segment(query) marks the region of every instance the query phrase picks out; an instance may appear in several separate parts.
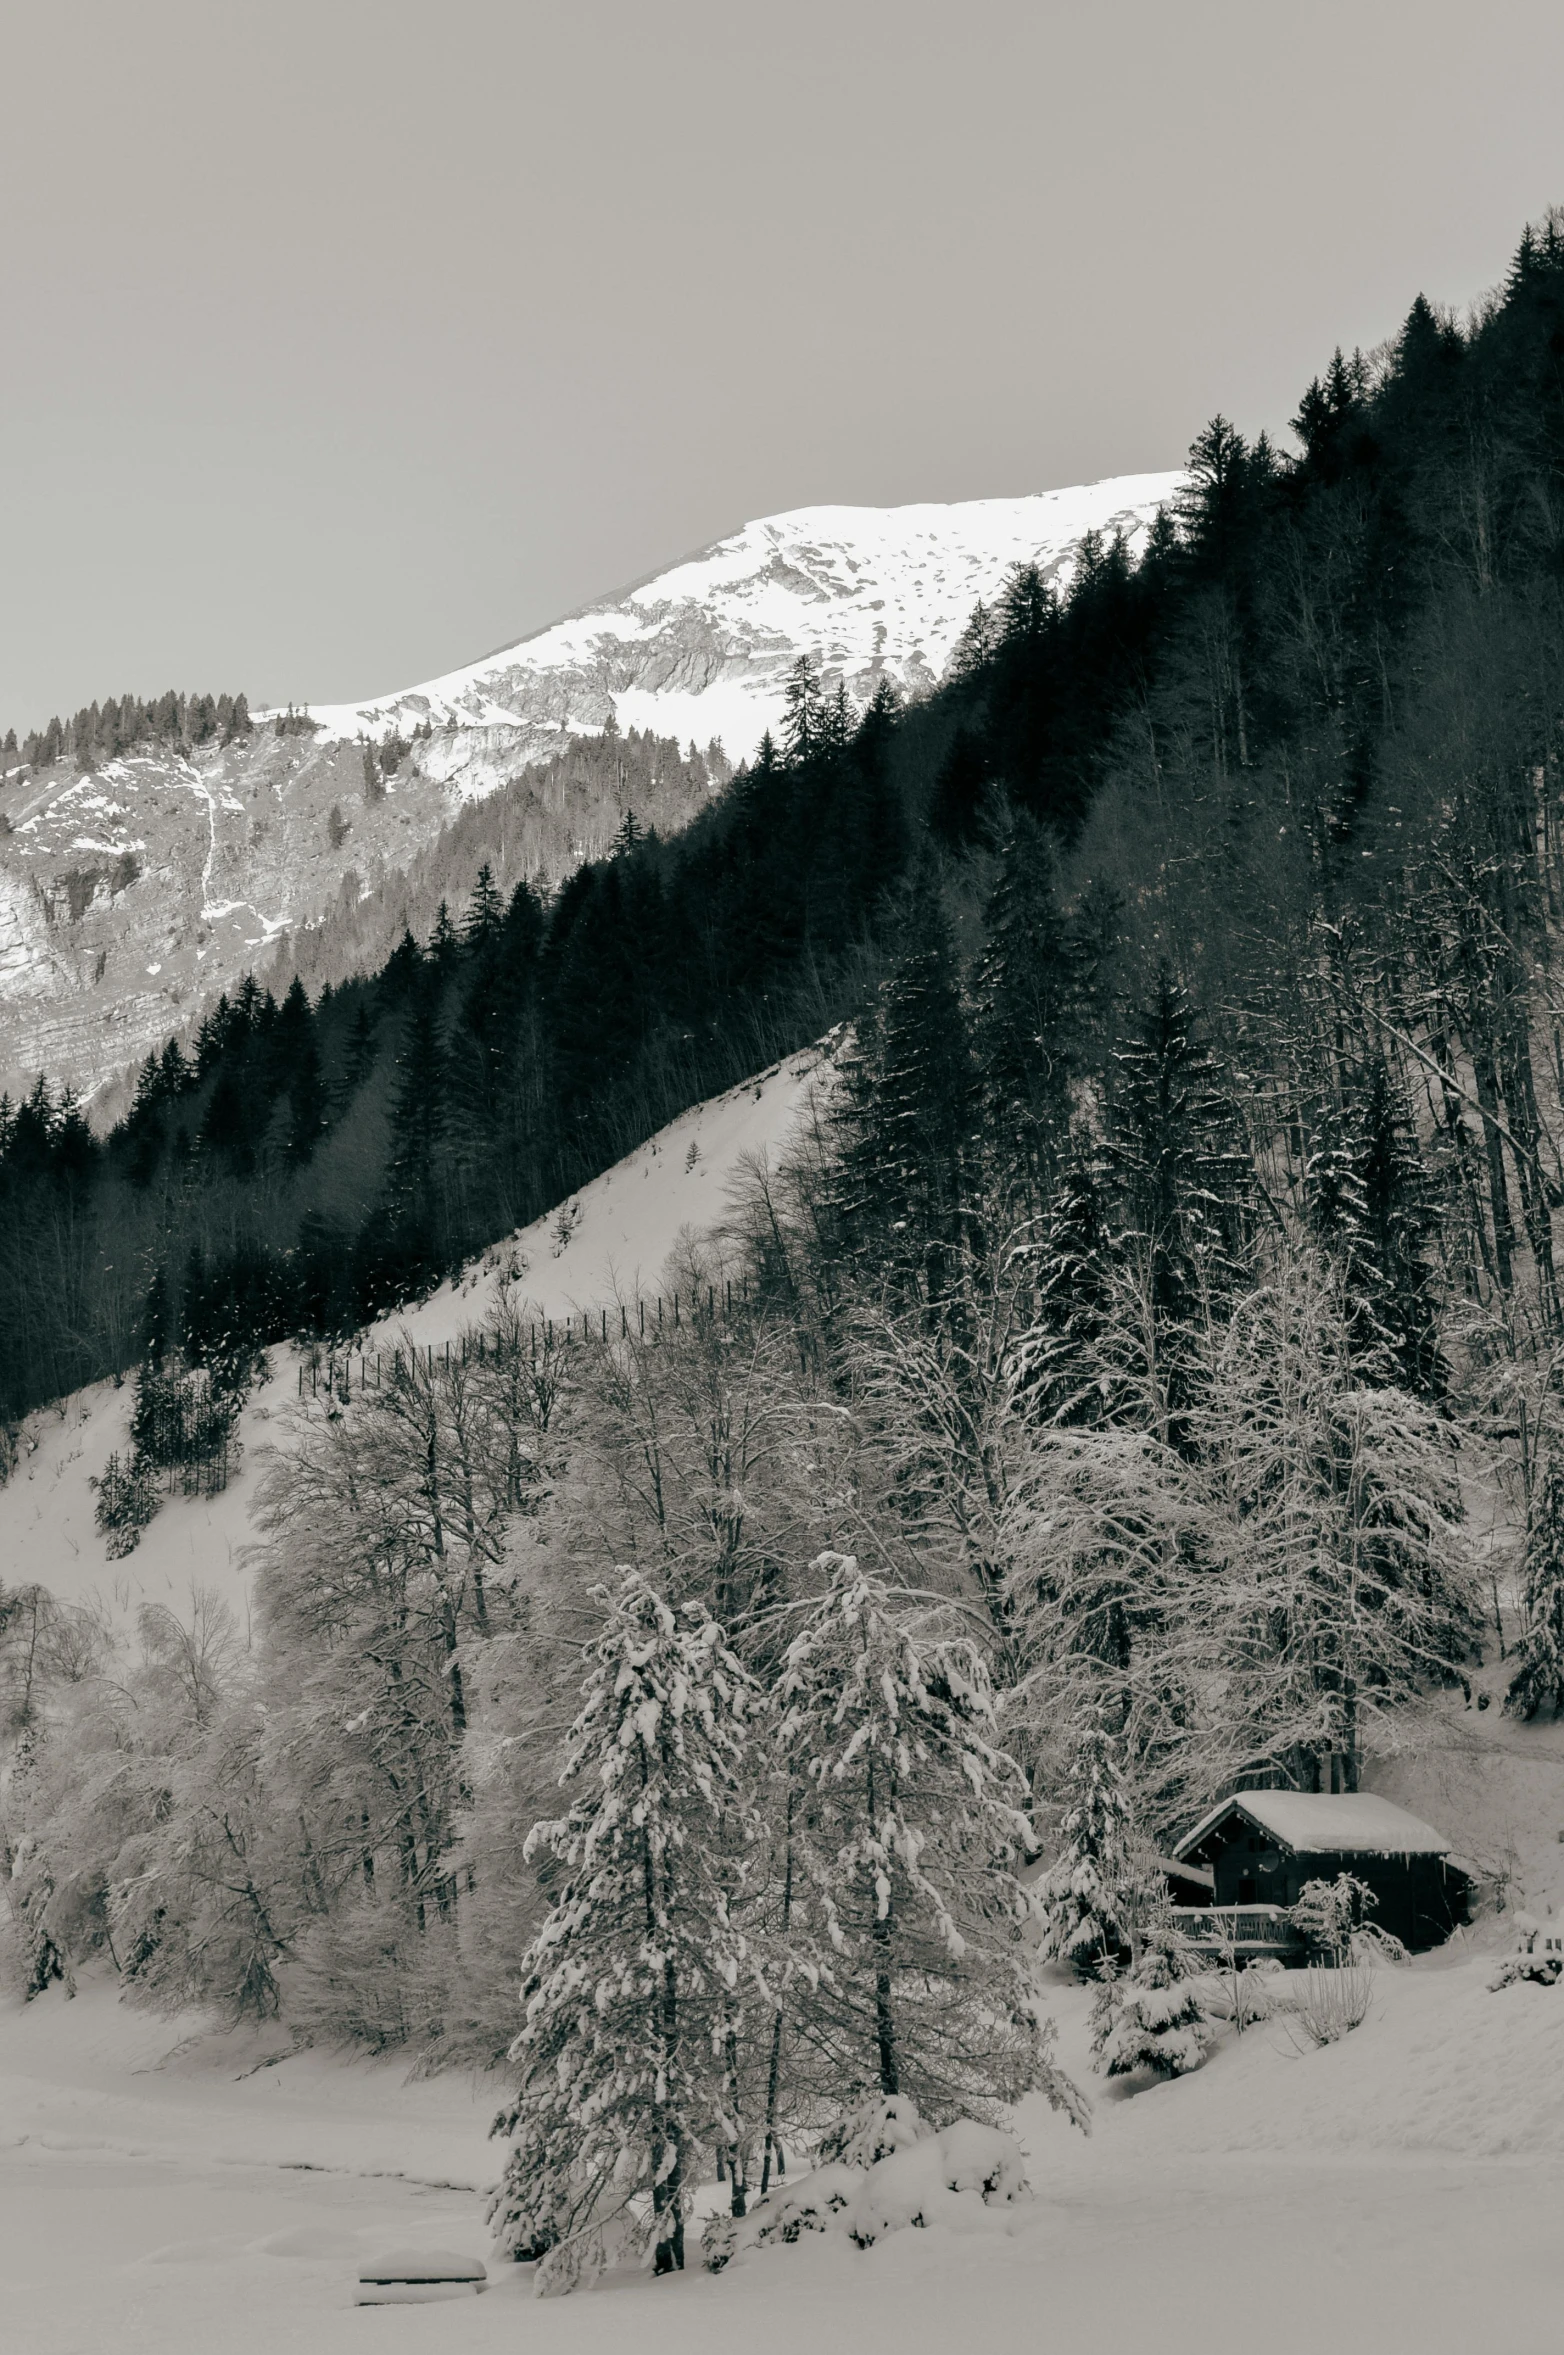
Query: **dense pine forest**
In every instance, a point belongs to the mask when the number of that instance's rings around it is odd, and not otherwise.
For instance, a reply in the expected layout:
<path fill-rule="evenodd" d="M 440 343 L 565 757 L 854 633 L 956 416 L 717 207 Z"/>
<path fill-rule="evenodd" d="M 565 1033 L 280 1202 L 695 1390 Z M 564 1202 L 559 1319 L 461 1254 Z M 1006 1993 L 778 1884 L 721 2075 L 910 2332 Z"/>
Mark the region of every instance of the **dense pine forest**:
<path fill-rule="evenodd" d="M 1151 1894 L 1155 1848 L 1238 1783 L 1349 1791 L 1496 1651 L 1519 1713 L 1564 1705 L 1564 1431 L 1553 1219 L 1564 1198 L 1559 946 L 1564 906 L 1564 228 L 1525 236 L 1503 287 L 1463 325 L 1419 302 L 1379 353 L 1335 357 L 1299 402 L 1292 455 L 1213 420 L 1141 561 L 1089 542 L 1062 597 L 1023 569 L 926 704 L 854 711 L 800 662 L 785 731 L 670 840 L 635 824 L 549 898 L 489 875 L 373 976 L 321 995 L 248 989 L 144 1070 L 131 1115 L 104 1141 L 45 1087 L 4 1116 L 4 1359 L 12 1412 L 108 1366 L 135 1367 L 146 1450 L 171 1381 L 216 1419 L 266 1339 L 346 1334 L 560 1197 L 682 1108 L 844 1022 L 835 1089 L 781 1167 L 750 1172 L 725 1233 L 690 1248 L 676 1281 L 709 1307 L 677 1330 L 602 1346 L 532 1333 L 516 1287 L 441 1362 L 401 1349 L 381 1386 L 302 1404 L 261 1484 L 254 1644 L 213 1601 L 143 1614 L 137 1657 L 36 1593 L 7 1600 L 13 1891 L 39 1985 L 101 1951 L 148 2001 L 206 2000 L 438 2059 L 514 2059 L 501 2229 L 574 2280 L 634 2189 L 662 2271 L 683 2262 L 683 2187 L 711 2160 L 744 2199 L 860 2090 L 948 2121 L 1038 2086 L 1074 2117 L 1017 1945 L 1029 1907 L 1049 1953 L 1104 1975 L 1100 2048 L 1173 2073 L 1199 2062 L 1205 1992 Z M 1469 1500 L 1481 1488 L 1514 1541 L 1479 1549 Z M 1015 1876 L 1041 1848 L 1055 1861 L 1031 1899 Z"/>

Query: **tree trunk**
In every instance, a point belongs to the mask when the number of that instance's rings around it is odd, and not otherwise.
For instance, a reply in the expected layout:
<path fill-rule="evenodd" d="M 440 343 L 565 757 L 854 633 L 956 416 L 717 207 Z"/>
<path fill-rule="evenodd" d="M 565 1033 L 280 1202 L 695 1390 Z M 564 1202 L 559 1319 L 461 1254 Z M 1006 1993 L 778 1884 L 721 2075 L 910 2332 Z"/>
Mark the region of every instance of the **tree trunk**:
<path fill-rule="evenodd" d="M 888 1916 L 876 1921 L 874 1936 L 883 1958 L 876 1976 L 875 1989 L 876 2029 L 881 2093 L 888 2097 L 899 2094 L 899 2076 L 891 2001 L 891 1980 L 889 1964 L 890 1922 Z"/>

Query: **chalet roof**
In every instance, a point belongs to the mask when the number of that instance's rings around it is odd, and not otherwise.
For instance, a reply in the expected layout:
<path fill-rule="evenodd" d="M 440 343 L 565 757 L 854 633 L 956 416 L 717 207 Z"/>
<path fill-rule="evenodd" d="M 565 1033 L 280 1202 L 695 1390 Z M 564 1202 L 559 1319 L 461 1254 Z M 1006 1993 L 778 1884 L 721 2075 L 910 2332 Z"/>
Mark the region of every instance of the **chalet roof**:
<path fill-rule="evenodd" d="M 1236 1812 L 1282 1847 L 1294 1853 L 1448 1855 L 1449 1843 L 1432 1826 L 1377 1794 L 1317 1794 L 1272 1790 L 1244 1790 L 1217 1803 L 1173 1848 L 1174 1859 L 1183 1860 L 1229 1813 Z"/>
<path fill-rule="evenodd" d="M 1156 1865 L 1164 1872 L 1200 1885 L 1214 1888 L 1214 1873 L 1211 1868 L 1160 1855 L 1155 1858 Z"/>

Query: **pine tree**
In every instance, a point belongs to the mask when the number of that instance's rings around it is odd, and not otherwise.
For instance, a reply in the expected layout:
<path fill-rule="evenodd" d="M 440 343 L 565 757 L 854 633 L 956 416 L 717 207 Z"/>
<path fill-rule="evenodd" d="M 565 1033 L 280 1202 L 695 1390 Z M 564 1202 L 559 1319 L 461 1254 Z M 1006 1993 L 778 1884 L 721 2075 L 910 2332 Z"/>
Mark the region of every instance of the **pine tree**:
<path fill-rule="evenodd" d="M 434 1248 L 435 1215 L 446 1126 L 447 1088 L 445 1045 L 436 992 L 427 979 L 409 1006 L 397 1058 L 388 1193 L 392 1208 L 409 1227 L 417 1230 L 424 1250 Z"/>
<path fill-rule="evenodd" d="M 1272 1760 L 1296 1787 L 1330 1787 L 1338 1773 L 1352 1791 L 1375 1726 L 1434 1678 L 1456 1676 L 1479 1636 L 1476 1581 L 1447 1426 L 1430 1405 L 1387 1382 L 1364 1379 L 1354 1316 L 1341 1274 L 1313 1250 L 1278 1250 L 1223 1325 L 1207 1334 L 1194 1423 L 1207 1511 L 1202 1547 L 1223 1572 L 1194 1579 L 1188 1592 L 1202 1627 L 1189 1629 L 1189 1653 L 1207 1695 L 1226 1695 L 1208 1736 L 1214 1758 L 1230 1740 L 1233 1764 Z"/>
<path fill-rule="evenodd" d="M 454 967 L 459 953 L 460 943 L 446 900 L 441 899 L 428 946 L 428 958 L 442 978 Z"/>
<path fill-rule="evenodd" d="M 1110 1976 L 1093 2003 L 1092 2040 L 1095 2065 L 1110 2077 L 1145 2069 L 1169 2078 L 1189 2073 L 1205 2060 L 1216 2037 L 1204 2001 L 1204 1977 L 1196 1950 L 1165 1914 L 1147 1924 L 1136 1959 L 1125 1978 Z"/>
<path fill-rule="evenodd" d="M 999 612 L 1002 644 L 1011 649 L 1019 645 L 1035 644 L 1049 632 L 1058 615 L 1057 599 L 1037 564 L 1031 562 L 1018 564 L 1012 570 L 1001 599 Z"/>
<path fill-rule="evenodd" d="M 981 600 L 975 604 L 952 653 L 948 667 L 948 677 L 960 680 L 969 679 L 980 673 L 992 657 L 1000 637 L 995 616 Z"/>
<path fill-rule="evenodd" d="M 367 1001 L 361 997 L 357 1005 L 344 1060 L 343 1083 L 345 1096 L 350 1099 L 362 1087 L 372 1071 L 378 1055 L 378 1041 Z"/>
<path fill-rule="evenodd" d="M 1115 1053 L 1116 1074 L 1108 1150 L 1126 1225 L 1146 1246 L 1152 1309 L 1170 1327 L 1188 1319 L 1203 1293 L 1230 1284 L 1244 1237 L 1250 1174 L 1237 1112 L 1222 1086 L 1219 1065 L 1198 1037 L 1187 992 L 1164 963 L 1151 998 L 1138 1015 L 1131 1039 Z"/>
<path fill-rule="evenodd" d="M 903 918 L 900 951 L 881 989 L 871 1035 L 848 1072 L 849 1088 L 842 1112 L 843 1150 L 840 1197 L 848 1234 L 855 1247 L 887 1261 L 934 1300 L 949 1287 L 952 1255 L 961 1236 L 974 1110 L 973 1078 L 956 960 L 933 871 L 925 867 L 914 881 Z"/>
<path fill-rule="evenodd" d="M 803 2034 L 831 2063 L 845 2104 L 867 2090 L 907 2095 L 935 2122 L 1015 2099 L 1032 2086 L 1081 2122 L 1079 2097 L 1051 2060 L 1052 2027 L 1039 2010 L 1022 1928 L 1026 1907 L 1013 1873 L 1030 1836 L 1020 1769 L 997 1746 L 991 1690 L 982 1658 L 970 1639 L 919 1636 L 911 1602 L 849 1557 L 827 1552 L 813 1566 L 826 1585 L 783 1660 L 776 1744 L 805 1793 L 796 1826 L 792 1947 L 813 1957 L 814 1971 L 793 1980 L 796 2000 L 808 2002 Z"/>
<path fill-rule="evenodd" d="M 191 1244 L 186 1263 L 180 1298 L 179 1338 L 185 1357 L 197 1363 L 204 1355 L 210 1333 L 210 1306 L 206 1260 L 200 1242 Z"/>
<path fill-rule="evenodd" d="M 1437 1399 L 1445 1388 L 1445 1369 L 1438 1341 L 1436 1276 L 1429 1250 L 1435 1221 L 1429 1189 L 1407 1107 L 1383 1059 L 1375 1059 L 1361 1116 L 1361 1138 L 1357 1158 L 1362 1201 L 1362 1232 L 1347 1257 L 1347 1287 L 1360 1311 L 1360 1323 L 1389 1355 L 1394 1379 L 1418 1396 Z"/>
<path fill-rule="evenodd" d="M 1053 863 L 1042 829 L 1024 812 L 1011 818 L 1002 852 L 1000 871 L 986 910 L 986 941 L 976 980 L 975 1046 L 982 1075 L 987 1135 L 1013 1165 L 1031 1204 L 1037 1201 L 1056 1169 L 1068 1136 L 1073 1017 L 1080 999 L 1075 962 L 1055 897 Z"/>
<path fill-rule="evenodd" d="M 233 1176 L 242 1179 L 252 1174 L 255 1160 L 250 1109 L 233 1059 L 224 1058 L 200 1130 L 200 1144 L 207 1153 L 224 1158 Z"/>
<path fill-rule="evenodd" d="M 380 988 L 385 998 L 395 1004 L 410 992 L 424 971 L 424 955 L 408 925 L 404 924 L 402 935 L 381 971 Z"/>
<path fill-rule="evenodd" d="M 1074 1154 L 1059 1173 L 1028 1268 L 1036 1302 L 1031 1322 L 1017 1348 L 1017 1395 L 1050 1424 L 1080 1424 L 1101 1420 L 1114 1404 L 1101 1348 L 1111 1296 L 1111 1241 L 1104 1212 L 1100 1174 L 1090 1157 Z"/>
<path fill-rule="evenodd" d="M 607 1621 L 587 1648 L 583 1706 L 570 1733 L 563 1783 L 580 1791 L 565 1817 L 533 1827 L 526 1853 L 551 1855 L 562 1870 L 553 1908 L 527 1954 L 522 1997 L 526 2020 L 511 2049 L 521 2087 L 497 2125 L 514 2143 L 492 2214 L 508 2246 L 546 2250 L 544 2285 L 564 2289 L 603 2261 L 605 2235 L 649 2238 L 658 2274 L 683 2268 L 685 2211 L 698 2152 L 721 2113 L 722 2055 L 734 2023 L 748 1957 L 733 1915 L 734 1852 L 759 1831 L 748 1794 L 746 1751 L 755 1689 L 714 1622 L 697 1603 L 676 1613 L 638 1571 L 625 1570 L 614 1593 L 598 1588 Z"/>
<path fill-rule="evenodd" d="M 800 765 L 810 759 L 820 747 L 824 706 L 819 662 L 806 652 L 797 657 L 787 673 L 784 688 L 783 757 L 789 765 Z"/>
<path fill-rule="evenodd" d="M 287 1099 L 287 1126 L 284 1147 L 286 1160 L 297 1169 L 310 1161 L 328 1124 L 329 1106 L 313 1025 L 305 1035 L 295 1060 Z"/>
<path fill-rule="evenodd" d="M 484 949 L 498 934 L 504 921 L 504 903 L 494 881 L 490 864 L 486 860 L 480 867 L 462 929 L 463 944 L 471 951 Z"/>
<path fill-rule="evenodd" d="M 1516 1649 L 1517 1664 L 1509 1686 L 1505 1707 L 1529 1720 L 1546 1701 L 1557 1715 L 1564 1714 L 1564 1457 L 1550 1451 L 1534 1490 L 1526 1543 L 1525 1564 L 1526 1628 Z"/>
<path fill-rule="evenodd" d="M 284 1158 L 292 1167 L 303 1167 L 312 1157 L 326 1125 L 328 1109 L 313 1012 L 302 981 L 296 975 L 278 1011 L 267 1047 L 271 1089 L 283 1095 L 287 1107 L 283 1141 Z"/>
<path fill-rule="evenodd" d="M 1042 1953 L 1071 1965 L 1082 1976 L 1099 1976 L 1133 1950 L 1139 1894 L 1133 1857 L 1133 1817 L 1115 1742 L 1097 1719 L 1084 1724 L 1076 1738 L 1069 1776 L 1069 1802 L 1060 1827 L 1062 1845 L 1059 1856 L 1037 1884 L 1034 1896 L 1043 1918 Z"/>
<path fill-rule="evenodd" d="M 958 727 L 938 772 L 928 818 L 930 829 L 953 849 L 963 850 L 981 837 L 992 780 L 991 765 L 981 737 L 968 727 Z"/>

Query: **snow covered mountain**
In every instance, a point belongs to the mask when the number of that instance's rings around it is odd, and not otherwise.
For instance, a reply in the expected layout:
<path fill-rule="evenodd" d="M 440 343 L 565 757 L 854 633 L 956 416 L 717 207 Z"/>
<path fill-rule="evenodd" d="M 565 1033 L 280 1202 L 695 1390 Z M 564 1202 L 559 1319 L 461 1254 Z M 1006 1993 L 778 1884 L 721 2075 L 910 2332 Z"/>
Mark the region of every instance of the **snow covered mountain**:
<path fill-rule="evenodd" d="M 484 733 L 517 729 L 533 754 L 548 751 L 563 729 L 601 729 L 611 710 L 622 729 L 634 726 L 702 743 L 717 737 L 735 762 L 751 754 L 765 729 L 780 724 L 785 672 L 802 650 L 818 658 L 831 685 L 842 679 L 861 706 L 884 675 L 910 695 L 935 686 L 976 603 L 995 599 L 1014 564 L 1036 560 L 1051 579 L 1067 578 L 1080 537 L 1093 530 L 1138 546 L 1153 515 L 1178 486 L 1176 474 L 1125 477 L 1035 496 L 889 509 L 821 505 L 766 518 L 669 569 L 456 673 L 363 704 L 311 707 L 333 738 L 403 734 L 428 721 L 449 737 L 452 769 L 482 761 Z"/>
<path fill-rule="evenodd" d="M 780 715 L 786 669 L 806 651 L 862 705 L 883 675 L 914 695 L 937 682 L 975 602 L 996 598 L 1015 563 L 1035 560 L 1052 579 L 1067 579 L 1083 532 L 1121 533 L 1134 548 L 1180 478 L 1155 473 L 1035 496 L 896 508 L 815 507 L 767 519 L 460 672 L 362 703 L 315 707 L 302 730 L 264 714 L 253 735 L 188 753 L 148 747 L 82 775 L 72 761 L 0 777 L 0 1085 L 15 1090 L 39 1070 L 93 1094 L 250 969 L 287 953 L 283 935 L 403 873 L 466 803 L 607 720 L 747 756 Z M 612 836 L 620 813 L 606 806 L 574 836 L 575 856 L 589 856 Z M 402 754 L 383 790 L 367 790 L 362 740 Z"/>

